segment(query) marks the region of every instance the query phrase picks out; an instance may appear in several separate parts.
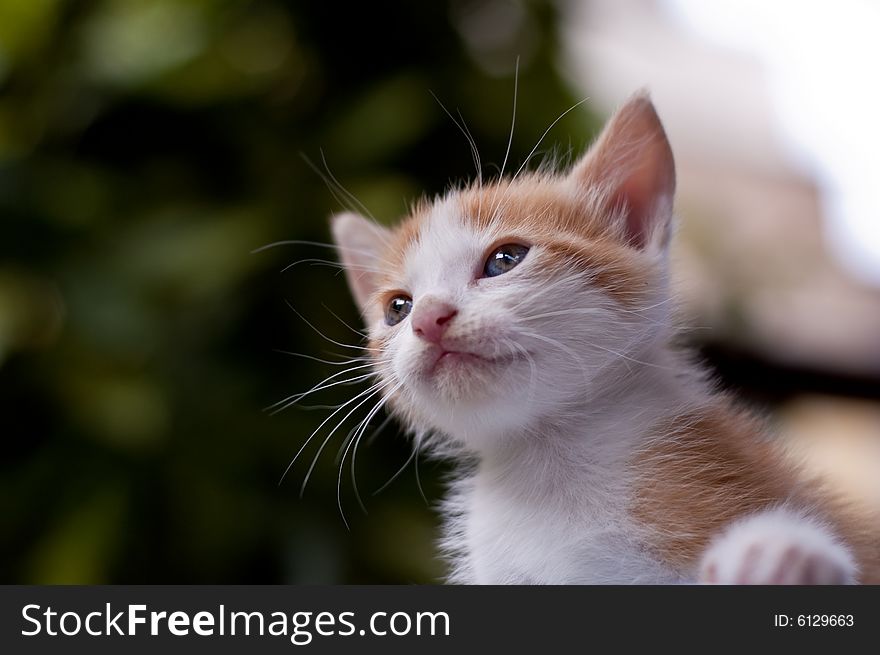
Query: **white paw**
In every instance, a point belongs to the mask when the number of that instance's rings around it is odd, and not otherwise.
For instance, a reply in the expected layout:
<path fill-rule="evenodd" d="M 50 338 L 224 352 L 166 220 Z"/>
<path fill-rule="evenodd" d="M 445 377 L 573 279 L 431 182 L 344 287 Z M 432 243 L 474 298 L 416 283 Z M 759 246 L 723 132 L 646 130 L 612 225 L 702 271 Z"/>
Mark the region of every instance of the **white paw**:
<path fill-rule="evenodd" d="M 717 538 L 703 556 L 699 573 L 700 582 L 715 584 L 855 584 L 857 568 L 850 552 L 826 529 L 814 520 L 784 509 L 777 509 L 758 514 L 735 523 Z"/>

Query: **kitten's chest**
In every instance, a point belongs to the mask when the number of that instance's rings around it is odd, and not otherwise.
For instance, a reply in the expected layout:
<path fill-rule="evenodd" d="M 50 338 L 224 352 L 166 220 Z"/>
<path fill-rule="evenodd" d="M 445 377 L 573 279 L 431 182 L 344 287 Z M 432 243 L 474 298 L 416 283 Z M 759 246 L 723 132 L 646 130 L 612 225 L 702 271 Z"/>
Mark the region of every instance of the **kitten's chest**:
<path fill-rule="evenodd" d="M 653 583 L 675 581 L 678 576 L 647 554 L 639 538 L 639 530 L 627 511 L 627 489 L 621 483 L 611 487 L 571 490 L 548 497 L 511 494 L 510 490 L 483 480 L 478 475 L 468 493 L 464 529 L 470 566 L 475 582 L 487 584 L 515 583 L 526 584 L 552 584 Z"/>

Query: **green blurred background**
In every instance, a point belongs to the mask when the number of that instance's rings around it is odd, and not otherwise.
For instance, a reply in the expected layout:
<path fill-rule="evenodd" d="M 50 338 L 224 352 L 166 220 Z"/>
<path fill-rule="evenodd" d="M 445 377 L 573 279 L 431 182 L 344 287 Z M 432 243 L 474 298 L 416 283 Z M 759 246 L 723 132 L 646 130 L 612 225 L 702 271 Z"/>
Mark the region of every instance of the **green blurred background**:
<path fill-rule="evenodd" d="M 410 444 L 392 425 L 358 455 L 357 480 L 369 514 L 358 510 L 347 468 L 341 480 L 349 532 L 337 511 L 335 453 L 347 430 L 340 431 L 323 454 L 302 500 L 298 493 L 314 448 L 277 484 L 291 457 L 329 411 L 293 408 L 271 416 L 264 408 L 339 369 L 279 353 L 279 349 L 326 357 L 350 354 L 319 337 L 288 307 L 287 302 L 330 338 L 352 343 L 358 318 L 338 270 L 306 263 L 281 272 L 297 259 L 333 258 L 331 250 L 301 245 L 251 251 L 278 240 L 328 241 L 327 217 L 342 207 L 303 155 L 330 171 L 381 220 L 393 221 L 423 192 L 433 194 L 474 173 L 468 142 L 430 93 L 465 118 L 487 166 L 501 164 L 507 146 L 516 59 L 520 57 L 518 119 L 510 156 L 517 167 L 555 117 L 579 99 L 558 78 L 554 9 L 550 3 L 516 2 L 494 19 L 474 2 L 286 2 L 267 0 L 0 0 L 0 435 L 0 583 L 427 583 L 442 578 L 442 566 L 433 553 L 438 516 L 421 498 L 412 467 L 379 496 L 370 496 L 409 458 Z M 578 108 L 556 126 L 550 141 L 581 148 L 598 127 L 595 117 Z M 419 474 L 431 507 L 442 493 L 443 465 L 422 461 Z M 352 387 L 340 387 L 313 398 L 312 404 L 333 405 L 350 398 Z"/>

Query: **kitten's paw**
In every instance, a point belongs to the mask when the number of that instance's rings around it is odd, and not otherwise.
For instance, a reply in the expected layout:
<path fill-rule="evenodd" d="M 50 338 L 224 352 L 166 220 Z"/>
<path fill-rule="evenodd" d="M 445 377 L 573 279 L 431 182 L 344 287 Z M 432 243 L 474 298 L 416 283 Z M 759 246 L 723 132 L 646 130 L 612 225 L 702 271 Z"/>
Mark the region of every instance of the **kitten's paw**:
<path fill-rule="evenodd" d="M 704 555 L 700 567 L 700 582 L 713 584 L 855 584 L 857 570 L 852 554 L 830 532 L 815 521 L 783 509 L 777 509 L 756 515 L 735 523 L 715 540 Z"/>

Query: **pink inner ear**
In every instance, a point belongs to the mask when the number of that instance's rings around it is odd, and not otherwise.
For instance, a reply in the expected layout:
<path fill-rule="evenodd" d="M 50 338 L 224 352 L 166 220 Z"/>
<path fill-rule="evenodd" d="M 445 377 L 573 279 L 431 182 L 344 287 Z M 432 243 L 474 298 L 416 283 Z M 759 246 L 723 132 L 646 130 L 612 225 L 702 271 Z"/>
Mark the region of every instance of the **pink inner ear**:
<path fill-rule="evenodd" d="M 647 244 L 650 231 L 650 221 L 651 207 L 646 205 L 644 198 L 639 194 L 633 192 L 629 185 L 625 183 L 613 196 L 611 204 L 615 211 L 623 211 L 625 218 L 625 234 L 628 242 L 639 248 L 643 248 Z"/>
<path fill-rule="evenodd" d="M 376 272 L 378 257 L 389 237 L 388 230 L 354 213 L 343 213 L 332 217 L 331 222 L 334 239 L 339 249 L 339 256 L 342 261 L 350 288 L 362 314 L 366 316 L 369 301 L 377 286 L 379 276 Z"/>
<path fill-rule="evenodd" d="M 655 235 L 662 236 L 664 242 L 668 235 L 675 184 L 675 173 L 672 153 L 664 131 L 651 102 L 645 95 L 639 94 L 629 100 L 609 121 L 597 142 L 575 167 L 571 174 L 581 184 L 609 189 L 609 209 L 624 220 L 619 227 L 631 245 L 641 248 L 645 248 Z"/>
<path fill-rule="evenodd" d="M 645 248 L 656 229 L 666 230 L 671 217 L 671 196 L 675 181 L 670 176 L 665 157 L 657 157 L 654 143 L 647 145 L 645 165 L 638 168 L 625 177 L 612 195 L 611 206 L 617 211 L 622 210 L 625 220 L 623 227 L 628 241 L 637 248 Z"/>

